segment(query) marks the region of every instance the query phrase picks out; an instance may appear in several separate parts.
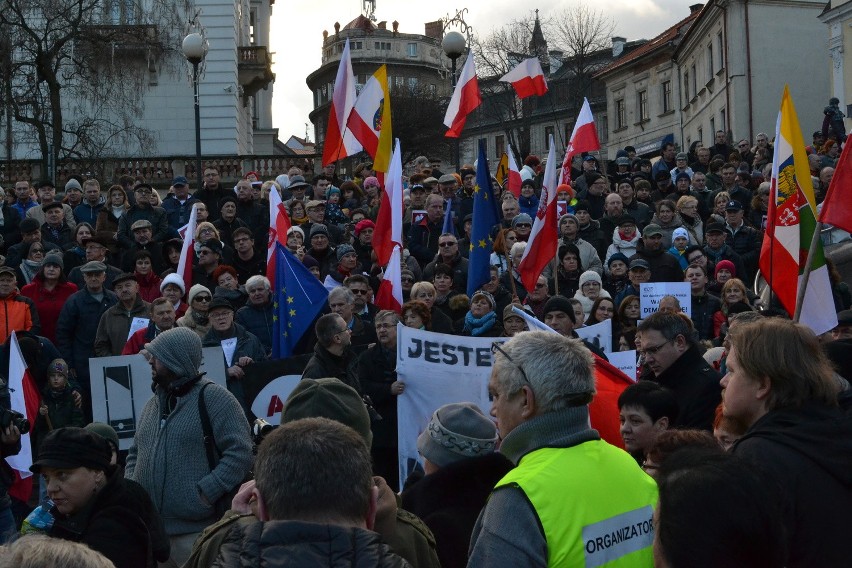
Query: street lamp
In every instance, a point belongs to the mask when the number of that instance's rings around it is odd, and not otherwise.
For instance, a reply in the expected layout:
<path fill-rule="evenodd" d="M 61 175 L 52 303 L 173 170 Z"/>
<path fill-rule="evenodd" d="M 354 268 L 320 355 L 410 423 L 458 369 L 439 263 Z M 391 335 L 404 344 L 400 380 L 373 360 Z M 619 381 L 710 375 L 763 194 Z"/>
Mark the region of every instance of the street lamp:
<path fill-rule="evenodd" d="M 200 118 L 199 81 L 199 65 L 204 58 L 208 47 L 200 33 L 190 33 L 184 39 L 182 43 L 182 50 L 185 57 L 193 66 L 194 105 L 195 120 L 196 158 L 197 190 L 202 189 L 201 147 Z"/>
<path fill-rule="evenodd" d="M 442 48 L 447 57 L 451 59 L 451 80 L 452 90 L 454 91 L 457 83 L 456 68 L 457 59 L 464 53 L 466 45 L 465 37 L 460 33 L 456 31 L 450 31 L 443 36 L 442 43 Z M 460 146 L 459 139 L 456 137 L 454 151 L 455 155 L 454 158 L 457 169 L 460 168 Z"/>

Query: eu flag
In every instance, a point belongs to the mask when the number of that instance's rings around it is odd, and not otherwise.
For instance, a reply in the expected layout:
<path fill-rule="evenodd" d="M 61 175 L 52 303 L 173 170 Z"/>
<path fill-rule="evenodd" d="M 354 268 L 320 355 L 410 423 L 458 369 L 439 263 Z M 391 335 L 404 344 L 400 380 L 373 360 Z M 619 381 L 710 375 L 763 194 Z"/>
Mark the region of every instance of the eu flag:
<path fill-rule="evenodd" d="M 281 358 L 290 357 L 296 344 L 309 329 L 315 318 L 322 310 L 327 300 L 328 292 L 323 285 L 302 263 L 297 257 L 279 243 L 276 243 L 276 277 L 273 286 L 273 358 Z"/>
<path fill-rule="evenodd" d="M 467 295 L 472 298 L 474 292 L 490 280 L 490 256 L 493 250 L 492 228 L 498 223 L 497 206 L 489 172 L 484 144 L 480 140 L 474 193 L 473 214 L 470 243 L 468 279 L 467 284 Z"/>

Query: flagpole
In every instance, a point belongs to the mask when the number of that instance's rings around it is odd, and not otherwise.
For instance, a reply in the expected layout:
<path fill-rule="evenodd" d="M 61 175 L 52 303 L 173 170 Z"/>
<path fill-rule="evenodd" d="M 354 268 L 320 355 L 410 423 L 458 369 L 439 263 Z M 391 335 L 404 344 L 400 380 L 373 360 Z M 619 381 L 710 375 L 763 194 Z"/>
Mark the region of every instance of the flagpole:
<path fill-rule="evenodd" d="M 517 289 L 514 276 L 514 272 L 513 265 L 511 257 L 511 254 L 506 255 L 507 264 L 507 268 L 509 272 L 509 278 L 512 290 L 513 298 L 519 298 L 517 293 Z"/>
<path fill-rule="evenodd" d="M 817 246 L 820 242 L 821 236 L 822 223 L 817 221 L 811 242 L 806 262 L 805 269 L 802 275 L 801 280 L 798 285 L 795 312 L 793 318 L 793 322 L 798 322 L 800 318 L 803 304 L 804 296 L 806 292 L 811 272 L 812 262 L 813 256 L 815 255 Z"/>

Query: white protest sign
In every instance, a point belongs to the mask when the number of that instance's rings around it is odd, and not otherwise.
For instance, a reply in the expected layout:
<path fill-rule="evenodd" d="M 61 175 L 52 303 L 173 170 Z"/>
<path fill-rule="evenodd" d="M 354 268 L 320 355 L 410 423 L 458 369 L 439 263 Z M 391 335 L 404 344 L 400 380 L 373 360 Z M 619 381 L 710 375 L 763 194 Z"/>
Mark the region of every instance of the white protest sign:
<path fill-rule="evenodd" d="M 420 460 L 417 449 L 417 437 L 427 426 L 435 410 L 447 403 L 470 402 L 478 405 L 485 415 L 489 414 L 491 406 L 487 390 L 492 361 L 491 345 L 495 342 L 495 338 L 475 338 L 441 334 L 410 328 L 399 324 L 397 330 L 397 377 L 407 385 L 404 393 L 397 398 L 400 484 L 417 468 Z"/>
<path fill-rule="evenodd" d="M 623 351 L 608 353 L 607 356 L 611 364 L 619 369 L 629 378 L 635 382 L 637 379 L 637 353 L 635 349 L 630 351 Z"/>
<path fill-rule="evenodd" d="M 236 350 L 237 342 L 237 337 L 226 339 L 221 341 L 222 352 L 224 353 L 225 361 L 227 366 L 230 367 L 234 365 L 233 358 Z"/>
<path fill-rule="evenodd" d="M 691 293 L 690 283 L 686 282 L 657 282 L 655 283 L 647 283 L 641 284 L 640 291 L 640 319 L 644 319 L 658 310 L 660 299 L 666 296 L 673 296 L 677 298 L 680 303 L 683 313 L 691 317 Z"/>
<path fill-rule="evenodd" d="M 271 424 L 276 425 L 281 424 L 281 414 L 283 410 L 283 401 L 287 400 L 292 392 L 301 380 L 301 375 L 283 375 L 274 379 L 267 384 L 259 391 L 251 405 L 251 411 L 257 418 L 262 418 Z M 276 404 L 270 404 L 270 401 L 276 401 Z"/>
<path fill-rule="evenodd" d="M 587 341 L 598 348 L 605 353 L 608 354 L 612 352 L 612 320 L 605 320 L 596 324 L 589 326 L 585 326 L 581 328 L 575 328 L 575 333 L 582 339 Z"/>
<path fill-rule="evenodd" d="M 150 322 L 149 318 L 134 317 L 131 322 L 130 328 L 128 333 L 127 340 L 137 331 L 141 329 L 147 328 Z"/>
<path fill-rule="evenodd" d="M 131 446 L 139 418 L 145 405 L 153 395 L 151 388 L 152 380 L 152 368 L 142 354 L 96 358 L 89 359 L 92 403 L 94 421 L 108 424 L 116 430 L 119 438 L 119 449 L 126 450 Z M 202 349 L 202 365 L 198 372 L 207 372 L 204 377 L 226 388 L 224 363 L 220 347 L 210 347 Z"/>

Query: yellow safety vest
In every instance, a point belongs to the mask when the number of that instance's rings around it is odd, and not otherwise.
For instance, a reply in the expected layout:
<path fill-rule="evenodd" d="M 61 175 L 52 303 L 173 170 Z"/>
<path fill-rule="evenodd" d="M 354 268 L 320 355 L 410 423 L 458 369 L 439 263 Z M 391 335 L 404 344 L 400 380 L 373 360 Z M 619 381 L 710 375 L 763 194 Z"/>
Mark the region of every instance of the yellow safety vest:
<path fill-rule="evenodd" d="M 658 499 L 657 483 L 641 470 L 629 453 L 597 439 L 569 448 L 543 448 L 524 456 L 517 467 L 510 472 L 497 484 L 496 488 L 509 485 L 520 488 L 526 495 L 539 517 L 548 548 L 548 567 L 654 567 L 652 546 L 654 534 L 652 515 Z"/>

